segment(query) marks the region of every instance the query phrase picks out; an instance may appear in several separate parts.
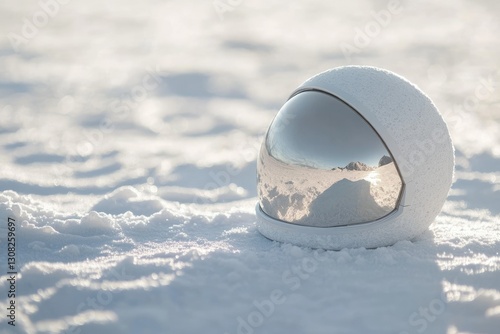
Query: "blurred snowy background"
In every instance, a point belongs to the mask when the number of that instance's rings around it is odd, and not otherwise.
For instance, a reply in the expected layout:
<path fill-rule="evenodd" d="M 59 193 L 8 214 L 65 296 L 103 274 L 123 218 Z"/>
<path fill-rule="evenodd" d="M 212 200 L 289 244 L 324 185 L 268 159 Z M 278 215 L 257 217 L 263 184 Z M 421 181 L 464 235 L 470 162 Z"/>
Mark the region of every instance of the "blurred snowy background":
<path fill-rule="evenodd" d="M 500 40 L 499 1 L 312 1 L 305 2 L 224 0 L 194 1 L 115 1 L 25 0 L 0 3 L 0 246 L 0 309 L 7 306 L 6 255 L 6 217 L 15 217 L 18 225 L 17 258 L 19 268 L 16 327 L 9 326 L 2 310 L 0 333 L 497 333 L 500 326 Z M 255 163 L 260 141 L 275 113 L 295 88 L 308 77 L 329 68 L 352 63 L 387 68 L 414 82 L 433 99 L 448 123 L 456 148 L 456 181 L 445 206 L 428 233 L 413 241 L 375 250 L 347 249 L 337 252 L 316 251 L 268 241 L 255 230 Z"/>

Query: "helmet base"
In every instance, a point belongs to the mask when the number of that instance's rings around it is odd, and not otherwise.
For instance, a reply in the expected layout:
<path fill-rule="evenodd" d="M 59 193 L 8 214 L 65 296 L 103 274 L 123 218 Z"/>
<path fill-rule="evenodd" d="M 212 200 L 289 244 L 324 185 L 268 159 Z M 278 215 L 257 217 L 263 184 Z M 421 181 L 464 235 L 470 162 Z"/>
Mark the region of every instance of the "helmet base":
<path fill-rule="evenodd" d="M 403 227 L 398 228 L 398 224 L 394 225 L 393 222 L 398 221 L 397 217 L 401 215 L 404 207 L 399 207 L 399 209 L 380 219 L 372 222 L 346 226 L 326 227 L 313 227 L 294 224 L 285 222 L 272 218 L 264 212 L 257 202 L 256 208 L 257 224 L 258 231 L 267 238 L 276 241 L 288 243 L 311 248 L 331 250 L 340 250 L 344 248 L 375 248 L 387 246 L 391 246 L 401 239 L 401 233 L 407 234 Z"/>

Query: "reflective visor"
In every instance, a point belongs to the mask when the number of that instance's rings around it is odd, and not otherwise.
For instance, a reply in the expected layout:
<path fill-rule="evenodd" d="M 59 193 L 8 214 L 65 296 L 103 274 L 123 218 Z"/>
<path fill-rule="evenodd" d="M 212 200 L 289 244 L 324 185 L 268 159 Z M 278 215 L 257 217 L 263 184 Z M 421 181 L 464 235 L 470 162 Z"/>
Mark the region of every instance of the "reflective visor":
<path fill-rule="evenodd" d="M 263 211 L 271 217 L 286 222 L 301 225 L 323 227 L 343 226 L 371 222 L 386 216 L 398 207 L 403 187 L 403 183 L 392 155 L 378 134 L 360 114 L 338 98 L 323 92 L 310 90 L 301 92 L 291 98 L 284 104 L 271 124 L 260 152 L 257 169 L 258 175 L 258 192 L 260 205 Z"/>

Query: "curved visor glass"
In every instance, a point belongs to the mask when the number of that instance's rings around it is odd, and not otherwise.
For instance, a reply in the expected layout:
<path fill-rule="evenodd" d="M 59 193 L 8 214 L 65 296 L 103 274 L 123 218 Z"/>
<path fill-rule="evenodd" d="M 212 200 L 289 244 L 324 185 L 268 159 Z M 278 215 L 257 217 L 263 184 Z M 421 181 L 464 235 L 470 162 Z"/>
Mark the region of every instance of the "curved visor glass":
<path fill-rule="evenodd" d="M 398 207 L 403 187 L 403 183 L 392 156 L 380 137 L 365 119 L 351 107 L 336 97 L 323 92 L 310 90 L 299 93 L 288 100 L 280 110 L 269 128 L 258 159 L 258 191 L 260 206 L 265 213 L 273 218 L 286 222 L 301 225 L 323 227 L 343 226 L 370 222 L 386 216 Z"/>

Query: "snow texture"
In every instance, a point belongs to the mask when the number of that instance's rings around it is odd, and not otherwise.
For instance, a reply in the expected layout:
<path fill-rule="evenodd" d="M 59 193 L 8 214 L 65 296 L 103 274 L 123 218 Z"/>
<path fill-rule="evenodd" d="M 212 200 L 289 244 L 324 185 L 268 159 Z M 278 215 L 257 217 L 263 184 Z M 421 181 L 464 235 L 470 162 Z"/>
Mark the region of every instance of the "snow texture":
<path fill-rule="evenodd" d="M 374 27 L 376 13 L 395 6 L 387 1 L 223 1 L 230 7 L 214 7 L 213 1 L 62 1 L 53 16 L 37 14 L 48 1 L 4 1 L 0 3 L 0 283 L 0 333 L 108 333 L 229 333 L 480 333 L 497 334 L 500 327 L 500 120 L 498 91 L 500 46 L 498 39 L 500 2 L 496 1 L 402 1 L 377 34 L 362 43 L 359 31 Z M 455 180 L 447 202 L 428 230 L 414 239 L 375 249 L 356 248 L 337 251 L 315 250 L 267 240 L 256 230 L 256 156 L 266 128 L 292 91 L 306 78 L 327 69 L 350 64 L 368 65 L 388 69 L 411 80 L 430 96 L 448 124 L 456 150 Z M 16 328 L 7 324 L 6 224 L 9 216 L 17 220 Z M 15 34 L 22 36 L 23 25 L 34 17 L 40 25 L 13 51 L 10 39 Z M 354 47 L 350 54 L 342 51 L 346 43 Z"/>

